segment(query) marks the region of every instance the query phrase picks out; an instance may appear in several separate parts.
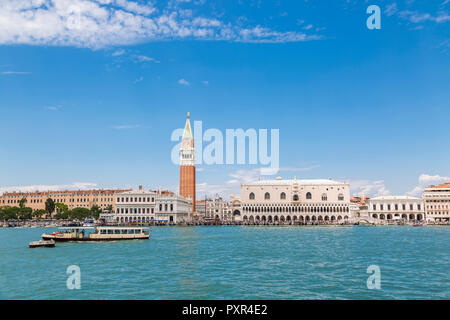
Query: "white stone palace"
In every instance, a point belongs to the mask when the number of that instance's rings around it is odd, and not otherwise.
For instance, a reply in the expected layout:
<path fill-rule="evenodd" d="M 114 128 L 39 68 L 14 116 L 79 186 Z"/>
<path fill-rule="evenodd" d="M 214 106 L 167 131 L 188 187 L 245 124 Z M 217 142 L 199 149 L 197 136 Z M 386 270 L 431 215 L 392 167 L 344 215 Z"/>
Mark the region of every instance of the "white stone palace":
<path fill-rule="evenodd" d="M 373 198 L 365 200 L 365 205 L 359 213 L 359 218 L 367 221 L 376 223 L 385 222 L 408 222 L 423 221 L 425 218 L 425 212 L 423 202 L 423 200 L 419 198 L 407 196 L 382 196 L 380 197 Z"/>
<path fill-rule="evenodd" d="M 151 223 L 156 222 L 178 223 L 187 222 L 192 212 L 192 201 L 168 191 L 159 191 L 145 190 L 139 185 L 139 189 L 120 193 L 115 196 L 115 212 L 105 213 L 101 213 L 101 218 L 110 223 L 128 224 L 133 223 Z"/>
<path fill-rule="evenodd" d="M 293 221 L 310 223 L 311 222 L 322 222 L 339 223 L 350 222 L 351 218 L 350 209 L 350 187 L 348 183 L 335 181 L 331 179 L 303 180 L 294 179 L 290 180 L 284 180 L 280 177 L 274 180 L 262 180 L 241 185 L 241 190 L 240 209 L 233 205 L 233 214 L 236 221 L 251 222 L 288 222 Z"/>

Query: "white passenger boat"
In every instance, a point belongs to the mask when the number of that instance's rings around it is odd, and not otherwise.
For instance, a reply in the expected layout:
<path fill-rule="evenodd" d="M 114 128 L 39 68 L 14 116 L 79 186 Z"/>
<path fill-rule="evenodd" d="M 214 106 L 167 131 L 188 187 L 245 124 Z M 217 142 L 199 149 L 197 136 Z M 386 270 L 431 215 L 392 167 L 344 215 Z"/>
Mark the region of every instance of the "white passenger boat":
<path fill-rule="evenodd" d="M 78 227 L 60 228 L 61 231 L 54 232 L 51 234 L 42 234 L 42 238 L 45 240 L 53 240 L 58 242 L 63 241 L 111 241 L 124 240 L 147 239 L 150 237 L 149 231 L 144 231 L 149 228 L 139 227 L 117 226 L 100 226 L 95 228 L 85 227 Z M 94 229 L 95 231 L 88 233 L 84 230 Z"/>

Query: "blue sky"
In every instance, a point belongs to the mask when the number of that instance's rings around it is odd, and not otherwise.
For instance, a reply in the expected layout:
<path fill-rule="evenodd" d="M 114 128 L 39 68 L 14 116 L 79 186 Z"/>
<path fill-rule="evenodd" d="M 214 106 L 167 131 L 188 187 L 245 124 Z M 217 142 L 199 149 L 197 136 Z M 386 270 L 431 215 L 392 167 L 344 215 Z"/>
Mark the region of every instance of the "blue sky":
<path fill-rule="evenodd" d="M 280 129 L 280 176 L 303 178 L 333 178 L 351 182 L 353 193 L 374 195 L 395 194 L 419 195 L 424 185 L 450 180 L 449 120 L 450 112 L 450 1 L 233 1 L 190 1 L 64 0 L 8 1 L 0 0 L 0 107 L 2 123 L 0 127 L 0 190 L 105 187 L 134 187 L 141 183 L 147 188 L 168 188 L 177 191 L 179 168 L 171 162 L 170 153 L 176 143 L 169 140 L 172 131 L 183 126 L 187 111 L 191 111 L 191 120 L 202 120 L 204 129 L 270 128 Z M 200 196 L 205 192 L 228 194 L 239 190 L 239 182 L 258 178 L 257 166 L 243 165 L 200 166 L 197 177 Z M 381 7 L 381 30 L 368 30 L 366 9 L 371 3 Z"/>

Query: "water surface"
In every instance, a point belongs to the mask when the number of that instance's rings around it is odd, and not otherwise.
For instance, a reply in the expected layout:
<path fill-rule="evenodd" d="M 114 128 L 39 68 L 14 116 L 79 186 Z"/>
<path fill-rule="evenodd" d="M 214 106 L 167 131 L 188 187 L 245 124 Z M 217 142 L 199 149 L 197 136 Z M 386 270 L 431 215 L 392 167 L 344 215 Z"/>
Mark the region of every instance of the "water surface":
<path fill-rule="evenodd" d="M 446 227 L 274 227 L 213 226 L 209 227 L 153 227 L 150 240 L 80 243 L 57 243 L 55 248 L 28 249 L 28 242 L 40 239 L 42 232 L 50 232 L 55 229 L 33 228 L 0 228 L 0 298 L 5 299 L 450 299 L 450 278 L 449 274 L 450 250 L 450 228 Z M 78 265 L 81 270 L 81 290 L 68 290 L 66 286 L 67 275 L 66 270 L 69 265 Z M 366 283 L 369 276 L 366 272 L 369 265 L 378 265 L 381 270 L 381 290 L 368 290 Z"/>

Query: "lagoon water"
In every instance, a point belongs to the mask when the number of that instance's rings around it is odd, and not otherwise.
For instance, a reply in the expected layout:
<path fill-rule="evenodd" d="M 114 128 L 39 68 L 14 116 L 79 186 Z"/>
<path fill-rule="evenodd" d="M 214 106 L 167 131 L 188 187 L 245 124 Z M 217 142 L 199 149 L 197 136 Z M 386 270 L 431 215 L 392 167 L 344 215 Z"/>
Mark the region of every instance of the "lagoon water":
<path fill-rule="evenodd" d="M 317 227 L 253 227 L 233 226 L 213 227 L 152 227 L 150 240 L 95 243 L 57 243 L 55 248 L 28 249 L 28 242 L 40 239 L 41 233 L 55 230 L 48 228 L 0 228 L 0 299 L 7 299 L 450 299 L 450 227 L 444 227 Z M 66 284 L 67 276 L 66 271 L 69 265 L 78 265 L 81 270 L 81 290 L 68 290 Z M 371 290 L 367 289 L 367 268 L 371 265 L 379 265 L 381 272 L 381 290 Z"/>

